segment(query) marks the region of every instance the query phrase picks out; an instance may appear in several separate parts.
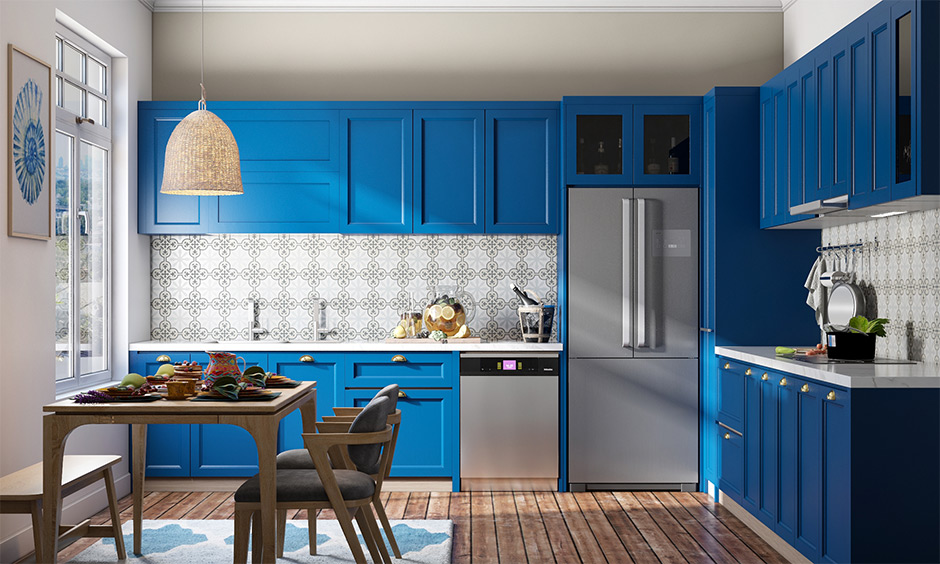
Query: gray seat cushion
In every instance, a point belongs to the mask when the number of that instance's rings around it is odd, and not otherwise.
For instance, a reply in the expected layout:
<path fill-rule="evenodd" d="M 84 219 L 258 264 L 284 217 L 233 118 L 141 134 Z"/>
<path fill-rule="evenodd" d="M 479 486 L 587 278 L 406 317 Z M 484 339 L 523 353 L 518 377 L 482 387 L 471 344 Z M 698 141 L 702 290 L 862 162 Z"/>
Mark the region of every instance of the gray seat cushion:
<path fill-rule="evenodd" d="M 277 455 L 276 463 L 277 469 L 302 469 L 311 470 L 315 468 L 313 461 L 307 449 L 294 449 L 282 452 Z"/>
<path fill-rule="evenodd" d="M 388 415 L 388 404 L 390 400 L 386 397 L 377 396 L 360 412 L 350 426 L 349 433 L 366 433 L 377 432 L 385 429 Z M 359 470 L 368 474 L 378 473 L 381 450 L 381 443 L 367 445 L 352 445 L 348 446 L 349 457 Z"/>
<path fill-rule="evenodd" d="M 277 469 L 276 488 L 278 502 L 302 502 L 329 501 L 317 470 Z M 353 470 L 335 470 L 335 474 L 342 497 L 346 500 L 355 500 L 371 497 L 375 491 L 375 483 L 369 475 Z M 260 502 L 260 482 L 259 475 L 255 475 L 242 484 L 235 493 L 234 497 L 236 502 Z"/>

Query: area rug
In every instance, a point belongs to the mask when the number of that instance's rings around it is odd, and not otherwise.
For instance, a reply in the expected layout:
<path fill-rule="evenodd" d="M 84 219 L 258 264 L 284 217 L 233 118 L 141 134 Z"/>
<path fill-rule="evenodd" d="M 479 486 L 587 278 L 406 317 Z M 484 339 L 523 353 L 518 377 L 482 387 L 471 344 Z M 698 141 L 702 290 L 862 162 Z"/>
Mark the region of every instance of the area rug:
<path fill-rule="evenodd" d="M 143 564 L 230 564 L 233 560 L 234 524 L 233 520 L 143 520 L 142 556 L 133 555 L 133 524 L 130 520 L 123 527 L 125 544 L 128 554 L 128 563 Z M 389 553 L 396 562 L 409 562 L 427 564 L 445 564 L 451 562 L 453 523 L 448 520 L 392 520 L 392 529 L 402 554 L 403 560 L 395 560 L 390 548 Z M 354 560 L 337 521 L 333 520 L 317 520 L 317 556 L 309 555 L 307 524 L 306 520 L 290 520 L 286 526 L 284 557 L 277 562 L 328 564 L 350 563 Z M 69 561 L 79 563 L 116 562 L 114 539 L 104 537 Z M 359 535 L 364 553 L 371 563 L 368 551 Z"/>

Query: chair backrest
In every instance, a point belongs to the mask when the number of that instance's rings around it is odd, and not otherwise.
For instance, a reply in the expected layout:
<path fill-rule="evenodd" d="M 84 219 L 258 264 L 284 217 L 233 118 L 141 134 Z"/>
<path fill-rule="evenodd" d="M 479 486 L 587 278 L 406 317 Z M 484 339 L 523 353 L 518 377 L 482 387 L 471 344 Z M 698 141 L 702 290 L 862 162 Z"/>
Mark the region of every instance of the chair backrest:
<path fill-rule="evenodd" d="M 390 400 L 387 409 L 387 414 L 393 414 L 397 408 L 397 404 L 399 396 L 400 389 L 398 384 L 390 384 L 382 389 L 374 396 L 373 400 L 380 397 L 384 397 Z"/>
<path fill-rule="evenodd" d="M 349 427 L 349 433 L 364 433 L 377 432 L 385 429 L 388 415 L 388 397 L 376 397 L 357 415 Z M 376 474 L 380 467 L 380 457 L 383 446 L 379 443 L 367 445 L 351 445 L 347 447 L 350 460 L 354 463 L 357 469 L 368 474 Z"/>

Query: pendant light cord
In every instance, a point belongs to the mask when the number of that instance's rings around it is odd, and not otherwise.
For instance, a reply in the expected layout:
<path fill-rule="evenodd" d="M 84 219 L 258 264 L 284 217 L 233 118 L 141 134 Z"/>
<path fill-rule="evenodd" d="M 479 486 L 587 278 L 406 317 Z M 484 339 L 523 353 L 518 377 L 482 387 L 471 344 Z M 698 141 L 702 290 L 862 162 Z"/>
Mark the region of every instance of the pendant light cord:
<path fill-rule="evenodd" d="M 205 0 L 201 0 L 201 46 L 200 69 L 200 79 L 201 97 L 198 106 L 200 110 L 206 110 L 206 101 L 204 83 L 204 45 L 205 43 L 204 38 L 205 34 L 204 15 L 204 8 Z"/>

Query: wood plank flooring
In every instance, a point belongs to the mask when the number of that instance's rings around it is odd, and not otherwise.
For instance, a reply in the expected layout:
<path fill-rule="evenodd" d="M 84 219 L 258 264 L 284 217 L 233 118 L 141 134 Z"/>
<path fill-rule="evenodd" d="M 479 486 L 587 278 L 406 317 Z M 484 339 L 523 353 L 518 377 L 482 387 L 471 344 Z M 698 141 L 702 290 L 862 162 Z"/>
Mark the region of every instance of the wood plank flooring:
<path fill-rule="evenodd" d="M 383 496 L 389 519 L 452 519 L 455 523 L 453 561 L 458 564 L 595 563 L 757 563 L 784 564 L 786 560 L 724 508 L 702 493 L 656 492 L 598 492 L 576 493 L 528 492 L 386 492 Z M 232 494 L 224 492 L 150 492 L 144 497 L 144 519 L 233 519 L 234 509 Z M 64 563 L 92 544 L 95 539 L 80 539 L 60 552 L 60 561 Z M 131 519 L 131 496 L 119 501 L 122 522 Z M 106 509 L 92 518 L 93 525 L 110 523 Z M 288 513 L 289 519 L 307 519 L 305 510 Z M 321 511 L 319 519 L 334 518 L 331 511 Z"/>

